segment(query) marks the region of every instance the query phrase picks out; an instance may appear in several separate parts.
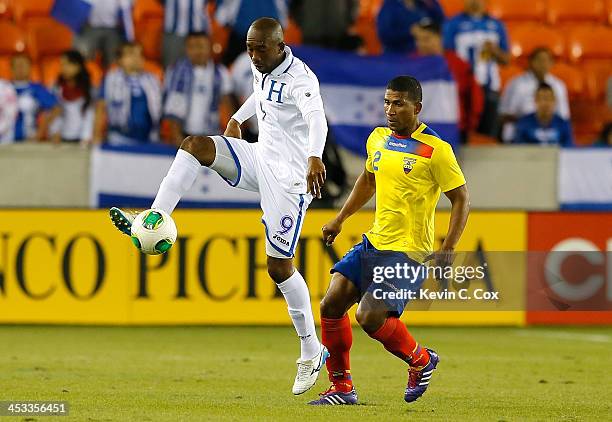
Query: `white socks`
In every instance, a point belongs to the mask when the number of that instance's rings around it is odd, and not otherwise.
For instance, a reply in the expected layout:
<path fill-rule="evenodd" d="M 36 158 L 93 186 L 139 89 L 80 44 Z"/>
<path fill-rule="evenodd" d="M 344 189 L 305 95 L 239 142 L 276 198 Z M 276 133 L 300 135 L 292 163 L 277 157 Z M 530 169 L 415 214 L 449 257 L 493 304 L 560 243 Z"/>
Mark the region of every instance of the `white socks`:
<path fill-rule="evenodd" d="M 184 150 L 179 149 L 173 162 L 167 174 L 161 183 L 156 197 L 151 207 L 165 211 L 170 214 L 172 213 L 181 198 L 193 185 L 202 166 L 198 160 L 192 155 Z"/>
<path fill-rule="evenodd" d="M 282 294 L 283 294 L 288 306 L 288 311 L 301 342 L 301 360 L 309 360 L 316 356 L 320 351 L 321 345 L 317 337 L 311 305 L 309 292 L 305 281 L 297 269 L 296 269 L 292 276 L 283 282 L 277 285 Z"/>

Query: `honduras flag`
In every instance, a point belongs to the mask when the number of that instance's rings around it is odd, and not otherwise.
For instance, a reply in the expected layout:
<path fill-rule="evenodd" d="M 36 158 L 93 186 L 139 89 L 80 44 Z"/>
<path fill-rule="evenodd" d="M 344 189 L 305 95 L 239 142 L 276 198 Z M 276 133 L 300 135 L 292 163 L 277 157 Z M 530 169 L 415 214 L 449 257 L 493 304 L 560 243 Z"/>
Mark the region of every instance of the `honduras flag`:
<path fill-rule="evenodd" d="M 155 197 L 161 183 L 173 162 L 177 148 L 158 144 L 147 144 L 135 146 L 118 146 L 104 145 L 92 149 L 90 168 L 90 205 L 95 208 L 106 208 L 112 206 L 139 208 L 149 208 Z M 182 198 L 179 207 L 184 208 L 258 208 L 260 194 L 239 189 L 231 189 L 223 179 L 214 171 L 204 167 L 199 172 L 193 187 Z"/>
<path fill-rule="evenodd" d="M 53 18 L 69 27 L 72 31 L 76 33 L 80 32 L 81 28 L 87 23 L 92 7 L 91 3 L 85 0 L 55 0 L 55 1 L 51 10 L 51 15 Z"/>
<path fill-rule="evenodd" d="M 84 25 L 88 22 L 92 7 L 91 0 L 55 0 L 51 10 L 51 16 L 71 29 L 75 33 L 79 33 Z M 132 15 L 132 0 L 119 0 L 119 16 L 124 32 L 125 38 L 129 41 L 133 41 L 135 36 Z"/>
<path fill-rule="evenodd" d="M 423 91 L 423 109 L 418 117 L 454 147 L 458 144 L 459 138 L 458 122 L 459 118 L 459 103 L 456 85 L 443 56 L 433 56 L 413 58 L 401 55 L 361 56 L 352 53 L 340 52 L 311 47 L 294 47 L 293 52 L 311 68 L 319 79 L 323 101 L 330 128 L 338 144 L 358 154 L 365 155 L 365 143 L 373 128 L 379 126 L 387 126 L 383 109 L 385 87 L 390 80 L 399 75 L 410 75 L 419 80 Z"/>

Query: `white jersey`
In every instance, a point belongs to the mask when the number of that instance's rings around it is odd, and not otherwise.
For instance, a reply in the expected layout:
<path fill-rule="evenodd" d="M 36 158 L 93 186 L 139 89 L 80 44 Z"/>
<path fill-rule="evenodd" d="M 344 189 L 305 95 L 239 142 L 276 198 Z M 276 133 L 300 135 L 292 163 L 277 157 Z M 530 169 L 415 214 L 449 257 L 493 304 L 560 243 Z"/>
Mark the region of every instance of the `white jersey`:
<path fill-rule="evenodd" d="M 306 192 L 307 159 L 312 154 L 309 150 L 309 130 L 305 117 L 316 111 L 324 112 L 317 76 L 301 60 L 293 55 L 289 47 L 285 47 L 286 58 L 276 69 L 266 74 L 261 73 L 252 66 L 253 76 L 253 88 L 259 129 L 258 152 L 288 192 L 299 193 Z"/>

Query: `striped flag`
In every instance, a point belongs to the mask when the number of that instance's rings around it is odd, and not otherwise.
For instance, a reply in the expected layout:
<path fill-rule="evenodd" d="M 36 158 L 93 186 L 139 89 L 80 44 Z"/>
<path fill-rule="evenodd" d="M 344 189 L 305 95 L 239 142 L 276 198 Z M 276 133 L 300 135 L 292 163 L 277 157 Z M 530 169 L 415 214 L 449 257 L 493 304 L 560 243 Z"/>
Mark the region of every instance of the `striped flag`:
<path fill-rule="evenodd" d="M 319 79 L 326 114 L 337 143 L 354 152 L 365 155 L 365 141 L 374 127 L 386 125 L 383 107 L 385 87 L 392 78 L 401 75 L 410 75 L 419 80 L 423 91 L 423 109 L 418 117 L 454 147 L 458 144 L 459 136 L 458 124 L 459 116 L 459 105 L 456 85 L 443 56 L 432 56 L 416 58 L 396 55 L 366 56 L 311 47 L 294 47 L 292 52 L 312 69 Z"/>

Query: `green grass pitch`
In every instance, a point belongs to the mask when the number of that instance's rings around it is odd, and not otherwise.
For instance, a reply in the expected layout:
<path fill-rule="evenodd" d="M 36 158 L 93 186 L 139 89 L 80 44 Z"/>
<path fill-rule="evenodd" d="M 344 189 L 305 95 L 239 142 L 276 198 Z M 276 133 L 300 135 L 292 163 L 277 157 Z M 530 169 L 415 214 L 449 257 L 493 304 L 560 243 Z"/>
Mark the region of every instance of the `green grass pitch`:
<path fill-rule="evenodd" d="M 291 390 L 299 344 L 291 327 L 118 327 L 0 326 L 0 400 L 68 400 L 70 405 L 70 416 L 58 420 L 93 421 L 174 421 L 211 420 L 215 421 L 338 420 L 415 421 L 424 420 L 543 421 L 610 420 L 612 413 L 612 328 L 442 328 L 418 327 L 410 330 L 422 343 L 439 351 L 441 361 L 426 394 L 415 403 L 408 405 L 402 401 L 406 378 L 406 366 L 355 327 L 352 357 L 352 372 L 361 402 L 359 406 L 333 407 L 310 407 L 305 404 L 328 385 L 323 373 L 314 389 L 300 396 L 292 396 Z M 37 417 L 22 418 L 29 421 L 52 419 Z"/>

